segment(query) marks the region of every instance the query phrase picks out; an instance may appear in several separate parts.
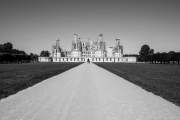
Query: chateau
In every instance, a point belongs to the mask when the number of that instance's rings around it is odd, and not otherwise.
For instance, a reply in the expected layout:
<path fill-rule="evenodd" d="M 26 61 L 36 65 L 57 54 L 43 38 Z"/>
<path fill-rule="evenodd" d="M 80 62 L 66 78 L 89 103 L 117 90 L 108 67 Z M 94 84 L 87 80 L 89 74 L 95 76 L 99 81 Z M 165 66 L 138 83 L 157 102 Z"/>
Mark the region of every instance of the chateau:
<path fill-rule="evenodd" d="M 87 62 L 88 60 L 91 62 L 136 62 L 136 57 L 123 57 L 123 46 L 120 45 L 120 39 L 118 38 L 116 38 L 116 43 L 115 47 L 109 47 L 106 51 L 106 42 L 104 42 L 103 38 L 103 34 L 99 34 L 97 37 L 97 40 L 94 42 L 90 40 L 90 38 L 87 39 L 87 42 L 82 42 L 78 35 L 76 34 L 74 34 L 74 39 L 72 42 L 71 47 L 71 51 L 66 51 L 61 48 L 59 39 L 56 40 L 56 44 L 54 45 L 52 45 L 52 54 L 51 52 L 53 62 Z M 42 62 L 46 62 L 50 61 L 50 58 L 44 57 L 39 57 L 39 61 Z"/>

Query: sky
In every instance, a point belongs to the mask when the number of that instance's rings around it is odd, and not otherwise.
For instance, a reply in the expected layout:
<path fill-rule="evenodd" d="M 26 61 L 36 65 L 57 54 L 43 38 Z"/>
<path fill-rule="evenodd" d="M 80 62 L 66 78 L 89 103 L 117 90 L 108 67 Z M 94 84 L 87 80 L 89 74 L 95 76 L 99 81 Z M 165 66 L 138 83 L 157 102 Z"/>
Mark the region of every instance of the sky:
<path fill-rule="evenodd" d="M 60 45 L 63 50 L 70 51 L 72 42 L 75 34 L 78 34 L 81 40 L 85 42 L 89 38 L 95 42 L 98 34 L 103 34 L 103 39 L 106 43 L 106 49 L 109 47 L 114 47 L 116 43 L 116 38 L 121 38 L 120 42 L 124 49 L 124 54 L 138 54 L 143 44 L 149 45 L 155 52 L 159 52 L 180 51 L 180 0 L 56 0 L 0 0 L 0 44 L 10 42 L 13 44 L 13 48 L 25 51 L 28 54 L 33 53 L 39 55 L 42 50 L 52 51 L 52 44 L 54 44 L 56 39 L 60 39 Z"/>

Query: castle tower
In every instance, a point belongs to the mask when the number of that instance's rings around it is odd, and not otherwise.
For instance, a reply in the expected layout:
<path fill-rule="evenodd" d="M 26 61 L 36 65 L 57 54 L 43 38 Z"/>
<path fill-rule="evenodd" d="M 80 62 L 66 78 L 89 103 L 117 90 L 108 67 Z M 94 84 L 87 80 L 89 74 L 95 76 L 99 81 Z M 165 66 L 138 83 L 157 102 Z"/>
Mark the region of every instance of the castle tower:
<path fill-rule="evenodd" d="M 77 42 L 79 39 L 77 34 L 74 34 L 74 42 Z"/>
<path fill-rule="evenodd" d="M 97 40 L 98 42 L 103 41 L 103 34 L 100 34 L 97 36 Z"/>
<path fill-rule="evenodd" d="M 56 41 L 56 48 L 58 48 L 60 44 L 60 40 L 58 38 Z"/>
<path fill-rule="evenodd" d="M 77 34 L 74 34 L 74 39 L 72 43 L 72 50 L 77 50 L 78 48 L 78 43 L 79 39 Z"/>
<path fill-rule="evenodd" d="M 52 48 L 51 57 L 54 57 L 53 50 L 54 52 L 54 46 L 52 44 Z"/>
<path fill-rule="evenodd" d="M 120 46 L 120 38 L 116 38 L 116 46 Z"/>
<path fill-rule="evenodd" d="M 74 39 L 72 43 L 71 57 L 81 57 L 81 44 L 80 39 L 77 34 L 74 34 Z"/>
<path fill-rule="evenodd" d="M 124 48 L 122 44 L 121 49 L 122 56 L 124 53 Z"/>

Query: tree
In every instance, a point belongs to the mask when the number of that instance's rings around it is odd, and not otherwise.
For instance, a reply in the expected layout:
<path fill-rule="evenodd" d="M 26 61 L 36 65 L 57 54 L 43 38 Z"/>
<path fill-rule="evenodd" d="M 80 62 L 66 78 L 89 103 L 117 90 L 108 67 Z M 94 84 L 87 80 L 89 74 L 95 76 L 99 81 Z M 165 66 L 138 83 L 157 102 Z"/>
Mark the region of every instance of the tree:
<path fill-rule="evenodd" d="M 3 53 L 4 51 L 4 47 L 1 43 L 0 45 L 0 52 Z"/>
<path fill-rule="evenodd" d="M 34 54 L 33 59 L 36 61 L 38 61 L 38 55 L 36 54 Z"/>
<path fill-rule="evenodd" d="M 167 59 L 169 64 L 170 64 L 170 61 L 173 61 L 173 65 L 176 58 L 176 55 L 174 51 L 170 51 L 167 55 Z"/>
<path fill-rule="evenodd" d="M 178 53 L 175 53 L 175 61 L 179 62 L 178 63 L 179 66 L 180 58 L 180 52 L 176 52 Z"/>
<path fill-rule="evenodd" d="M 149 46 L 145 44 L 145 45 L 142 46 L 140 52 L 139 51 L 140 57 L 140 59 L 143 61 L 147 61 L 148 57 L 147 59 L 150 49 L 150 47 Z"/>
<path fill-rule="evenodd" d="M 149 52 L 149 54 L 154 54 L 154 49 L 150 49 Z"/>
<path fill-rule="evenodd" d="M 41 51 L 40 56 L 43 57 L 49 57 L 50 56 L 50 52 L 48 51 L 43 51 L 45 50 Z"/>
<path fill-rule="evenodd" d="M 34 61 L 34 54 L 32 53 L 30 53 L 30 60 L 33 61 Z"/>
<path fill-rule="evenodd" d="M 38 61 L 38 55 L 36 54 L 30 53 L 29 57 L 30 55 L 30 60 L 33 61 Z M 29 58 L 28 57 L 28 59 L 29 59 Z"/>
<path fill-rule="evenodd" d="M 13 49 L 13 44 L 9 42 L 2 44 L 0 44 L 0 54 L 1 52 L 0 57 L 0 63 L 19 63 L 26 62 L 30 61 L 30 58 L 24 51 L 16 49 Z M 35 57 L 36 59 L 38 58 L 36 57 Z"/>
<path fill-rule="evenodd" d="M 164 53 L 161 53 L 161 58 L 165 65 L 166 61 L 167 63 L 168 58 L 168 54 L 166 52 L 162 52 Z"/>
<path fill-rule="evenodd" d="M 5 44 L 3 45 L 5 50 L 12 50 L 13 48 L 13 47 L 12 43 L 8 42 L 7 43 L 3 43 Z"/>
<path fill-rule="evenodd" d="M 24 54 L 22 55 L 26 54 L 24 51 L 20 50 L 19 53 L 20 54 Z"/>
<path fill-rule="evenodd" d="M 3 63 L 3 57 L 1 53 L 0 56 L 0 63 Z"/>
<path fill-rule="evenodd" d="M 6 43 L 2 44 L 4 45 L 0 44 L 0 51 L 1 53 L 5 53 L 18 54 L 26 54 L 24 51 L 16 49 L 13 49 L 13 44 L 9 42 Z"/>
<path fill-rule="evenodd" d="M 123 55 L 123 57 L 138 57 L 140 55 L 136 54 L 127 54 Z"/>
<path fill-rule="evenodd" d="M 147 56 L 147 60 L 151 62 L 149 63 L 153 63 L 154 50 L 152 49 L 150 49 L 148 55 Z"/>

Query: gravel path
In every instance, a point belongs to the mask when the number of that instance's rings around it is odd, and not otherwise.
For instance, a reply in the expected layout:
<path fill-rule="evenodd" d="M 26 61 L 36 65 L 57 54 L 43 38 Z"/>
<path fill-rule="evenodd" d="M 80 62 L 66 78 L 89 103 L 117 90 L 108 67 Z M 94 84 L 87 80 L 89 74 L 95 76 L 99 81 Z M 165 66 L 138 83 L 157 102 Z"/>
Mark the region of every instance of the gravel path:
<path fill-rule="evenodd" d="M 91 63 L 91 64 L 85 63 L 77 67 L 71 69 L 59 75 L 53 77 L 36 85 L 0 101 L 0 120 L 180 120 L 180 107 L 177 106 L 165 100 L 160 97 L 156 96 L 125 80 L 95 65 Z"/>

